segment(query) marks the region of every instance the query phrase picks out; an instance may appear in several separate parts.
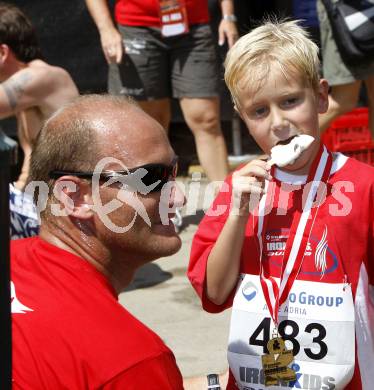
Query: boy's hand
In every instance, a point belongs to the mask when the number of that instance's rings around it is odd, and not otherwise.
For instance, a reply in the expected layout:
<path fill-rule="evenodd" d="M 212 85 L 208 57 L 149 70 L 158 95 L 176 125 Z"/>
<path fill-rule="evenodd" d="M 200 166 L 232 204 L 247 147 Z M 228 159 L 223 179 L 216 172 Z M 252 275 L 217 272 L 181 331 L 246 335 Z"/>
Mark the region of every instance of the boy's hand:
<path fill-rule="evenodd" d="M 270 166 L 266 161 L 260 160 L 253 160 L 241 168 L 234 172 L 232 178 L 232 190 L 233 197 L 232 202 L 232 206 L 230 211 L 230 215 L 239 216 L 248 216 L 249 212 L 253 210 L 258 204 L 264 192 L 265 180 L 271 180 L 270 170 Z"/>

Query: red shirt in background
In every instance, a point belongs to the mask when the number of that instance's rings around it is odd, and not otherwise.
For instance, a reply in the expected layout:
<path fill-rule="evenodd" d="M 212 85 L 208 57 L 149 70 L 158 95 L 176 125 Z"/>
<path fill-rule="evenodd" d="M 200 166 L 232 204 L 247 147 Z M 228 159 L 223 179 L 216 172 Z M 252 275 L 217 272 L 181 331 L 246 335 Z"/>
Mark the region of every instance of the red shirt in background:
<path fill-rule="evenodd" d="M 159 0 L 117 0 L 115 7 L 115 18 L 117 23 L 122 25 L 133 26 L 160 27 L 159 6 Z M 208 4 L 207 0 L 185 0 L 185 3 L 188 17 L 189 25 L 207 23 L 209 22 L 209 17 Z"/>

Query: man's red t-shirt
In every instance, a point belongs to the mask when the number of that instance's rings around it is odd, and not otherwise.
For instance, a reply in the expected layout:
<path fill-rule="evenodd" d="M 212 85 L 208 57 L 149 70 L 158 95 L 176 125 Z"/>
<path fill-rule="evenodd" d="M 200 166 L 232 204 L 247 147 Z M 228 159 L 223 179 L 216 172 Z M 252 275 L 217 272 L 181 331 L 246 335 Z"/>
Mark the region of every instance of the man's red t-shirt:
<path fill-rule="evenodd" d="M 117 23 L 122 25 L 133 26 L 160 27 L 159 4 L 159 0 L 117 0 L 115 7 L 115 18 Z M 209 23 L 209 17 L 208 4 L 207 0 L 185 0 L 187 14 L 189 25 L 205 23 Z"/>
<path fill-rule="evenodd" d="M 105 277 L 85 260 L 46 242 L 37 237 L 13 241 L 11 247 L 11 259 L 12 275 L 11 279 L 13 347 L 13 389 L 183 389 L 182 378 L 173 354 L 157 335 L 134 317 L 118 303 L 117 295 Z"/>

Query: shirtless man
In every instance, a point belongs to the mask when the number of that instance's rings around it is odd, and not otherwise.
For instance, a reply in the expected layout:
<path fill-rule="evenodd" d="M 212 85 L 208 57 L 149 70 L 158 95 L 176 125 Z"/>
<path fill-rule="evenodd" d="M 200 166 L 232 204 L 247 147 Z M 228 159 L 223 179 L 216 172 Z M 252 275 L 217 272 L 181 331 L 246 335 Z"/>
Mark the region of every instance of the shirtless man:
<path fill-rule="evenodd" d="M 26 184 L 29 168 L 29 161 L 34 141 L 44 121 L 58 108 L 78 96 L 78 90 L 70 76 L 64 69 L 50 65 L 43 61 L 33 26 L 27 16 L 16 7 L 5 3 L 0 3 L 0 119 L 12 116 L 17 116 L 18 134 L 18 139 L 24 153 L 24 160 L 21 173 L 15 184 L 15 188 L 11 188 L 11 211 L 12 204 L 18 207 L 17 211 L 23 214 L 21 209 L 30 208 L 24 205 L 25 201 L 21 192 Z M 21 197 L 22 201 L 14 201 L 14 196 Z M 24 223 L 19 219 L 19 224 Z"/>
<path fill-rule="evenodd" d="M 43 122 L 58 108 L 78 95 L 78 90 L 70 76 L 64 69 L 49 65 L 41 59 L 41 53 L 37 41 L 34 29 L 30 21 L 18 8 L 10 4 L 0 3 L 0 119 L 15 115 L 17 118 L 19 142 L 25 154 L 21 175 L 15 185 L 19 189 L 23 189 L 27 180 L 29 159 L 34 141 Z"/>

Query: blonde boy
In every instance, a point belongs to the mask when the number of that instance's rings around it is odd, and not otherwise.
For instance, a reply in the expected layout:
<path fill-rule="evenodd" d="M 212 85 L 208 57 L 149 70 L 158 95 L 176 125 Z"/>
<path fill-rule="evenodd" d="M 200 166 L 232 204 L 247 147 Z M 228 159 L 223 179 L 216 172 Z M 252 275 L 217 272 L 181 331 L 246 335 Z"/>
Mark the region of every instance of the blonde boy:
<path fill-rule="evenodd" d="M 343 388 L 353 390 L 369 388 L 369 367 L 374 361 L 373 317 L 374 249 L 373 225 L 374 215 L 374 168 L 339 154 L 332 154 L 321 144 L 318 129 L 318 116 L 328 109 L 328 86 L 326 81 L 319 78 L 318 48 L 295 21 L 267 22 L 241 38 L 227 54 L 225 78 L 236 108 L 255 140 L 267 155 L 275 145 L 287 144 L 298 135 L 306 134 L 314 137 L 314 142 L 294 162 L 281 169 L 262 160 L 254 160 L 235 171 L 215 200 L 211 210 L 227 205 L 226 212 L 218 216 L 208 212 L 200 225 L 193 242 L 188 276 L 202 301 L 204 310 L 218 312 L 233 306 L 228 351 L 230 370 L 228 389 L 263 389 L 270 381 L 269 372 L 261 362 L 272 360 L 277 369 L 287 350 L 268 355 L 282 339 L 288 351 L 292 351 L 293 358 L 284 368 L 284 372 L 292 370 L 295 379 L 289 380 L 278 370 L 271 379 L 278 389 L 289 387 L 323 389 Z M 355 322 L 355 313 L 362 320 Z"/>

